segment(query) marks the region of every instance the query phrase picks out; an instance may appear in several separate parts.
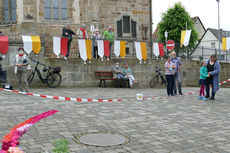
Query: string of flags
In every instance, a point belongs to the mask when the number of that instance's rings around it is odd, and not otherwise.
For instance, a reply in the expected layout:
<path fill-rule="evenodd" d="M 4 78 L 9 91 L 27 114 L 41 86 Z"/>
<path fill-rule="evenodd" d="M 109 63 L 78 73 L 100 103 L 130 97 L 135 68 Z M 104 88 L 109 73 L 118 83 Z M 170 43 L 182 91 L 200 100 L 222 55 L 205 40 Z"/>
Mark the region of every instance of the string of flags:
<path fill-rule="evenodd" d="M 108 58 L 107 59 L 109 58 L 110 54 L 110 46 L 108 45 L 110 45 L 109 41 L 99 40 L 97 40 L 98 50 L 98 54 L 102 61 L 103 61 L 103 58 L 104 56 Z"/>
<path fill-rule="evenodd" d="M 126 41 L 120 41 L 116 40 L 114 43 L 114 52 L 117 58 L 120 56 L 123 58 L 125 58 L 126 54 Z"/>
<path fill-rule="evenodd" d="M 230 37 L 223 37 L 222 40 L 222 50 L 226 51 L 230 49 Z"/>

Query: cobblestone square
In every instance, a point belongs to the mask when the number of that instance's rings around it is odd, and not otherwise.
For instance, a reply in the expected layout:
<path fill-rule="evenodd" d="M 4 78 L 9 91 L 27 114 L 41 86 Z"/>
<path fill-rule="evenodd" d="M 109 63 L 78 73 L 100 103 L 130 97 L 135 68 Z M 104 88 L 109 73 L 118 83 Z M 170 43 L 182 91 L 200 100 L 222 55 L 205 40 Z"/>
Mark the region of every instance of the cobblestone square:
<path fill-rule="evenodd" d="M 69 147 L 71 153 L 206 153 L 217 152 L 221 153 L 230 152 L 230 88 L 221 88 L 217 94 L 215 101 L 204 101 L 198 100 L 198 94 L 171 97 L 166 99 L 136 101 L 136 93 L 143 93 L 145 97 L 157 97 L 166 95 L 166 89 L 148 89 L 136 88 L 132 89 L 104 88 L 58 88 L 54 89 L 46 88 L 33 88 L 29 92 L 40 94 L 55 96 L 64 96 L 80 98 L 111 99 L 122 99 L 122 102 L 78 102 L 50 99 L 26 95 L 3 91 L 0 91 L 0 137 L 2 138 L 12 128 L 19 123 L 24 121 L 29 118 L 49 110 L 58 110 L 59 112 L 52 116 L 40 121 L 33 126 L 29 130 L 20 140 L 21 144 L 19 145 L 26 153 L 51 153 L 54 148 L 54 141 L 60 139 L 66 139 L 70 142 Z M 86 133 L 93 133 L 96 132 L 111 132 L 118 133 L 128 138 L 130 141 L 122 145 L 110 147 L 101 147 L 87 146 L 79 143 L 73 138 Z M 183 93 L 197 92 L 199 88 L 183 88 Z"/>

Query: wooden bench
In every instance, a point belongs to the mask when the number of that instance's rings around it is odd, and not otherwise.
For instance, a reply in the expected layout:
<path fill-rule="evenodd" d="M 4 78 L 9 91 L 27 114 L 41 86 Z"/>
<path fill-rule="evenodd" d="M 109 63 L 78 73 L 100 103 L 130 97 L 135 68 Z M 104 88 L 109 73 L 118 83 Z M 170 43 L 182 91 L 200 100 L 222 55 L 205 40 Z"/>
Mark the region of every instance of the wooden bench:
<path fill-rule="evenodd" d="M 106 86 L 105 81 L 108 80 L 117 80 L 113 78 L 113 72 L 111 71 L 95 71 L 95 75 L 98 77 L 96 78 L 100 80 L 100 81 L 99 87 L 101 87 L 103 81 L 104 82 L 104 86 L 106 89 Z"/>

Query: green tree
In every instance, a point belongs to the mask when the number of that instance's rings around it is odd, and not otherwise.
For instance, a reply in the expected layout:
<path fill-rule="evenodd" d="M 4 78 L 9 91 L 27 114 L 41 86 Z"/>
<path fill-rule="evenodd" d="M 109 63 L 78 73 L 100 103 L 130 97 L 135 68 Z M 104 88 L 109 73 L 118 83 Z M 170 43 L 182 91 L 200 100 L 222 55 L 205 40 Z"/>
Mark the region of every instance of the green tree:
<path fill-rule="evenodd" d="M 162 14 L 162 18 L 158 25 L 159 29 L 159 41 L 165 43 L 165 37 L 164 35 L 165 31 L 168 31 L 168 40 L 170 39 L 175 41 L 176 42 L 176 46 L 178 47 L 180 42 L 181 36 L 181 32 L 182 30 L 186 30 L 186 22 L 187 24 L 187 28 L 188 30 L 192 30 L 189 46 L 189 47 L 193 47 L 195 46 L 198 39 L 198 34 L 195 28 L 194 27 L 194 23 L 189 14 L 185 9 L 183 5 L 179 2 L 178 2 L 171 8 L 169 8 L 166 12 Z M 180 50 L 183 51 L 185 50 Z"/>

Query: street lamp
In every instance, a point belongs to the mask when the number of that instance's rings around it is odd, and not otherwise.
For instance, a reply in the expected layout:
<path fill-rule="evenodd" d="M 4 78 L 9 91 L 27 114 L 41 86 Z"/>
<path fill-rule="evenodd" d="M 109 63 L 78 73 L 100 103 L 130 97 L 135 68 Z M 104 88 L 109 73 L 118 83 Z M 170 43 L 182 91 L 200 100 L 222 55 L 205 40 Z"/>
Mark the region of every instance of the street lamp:
<path fill-rule="evenodd" d="M 166 55 L 168 55 L 167 44 L 168 33 L 166 29 L 165 34 L 166 43 L 165 41 L 166 47 Z"/>
<path fill-rule="evenodd" d="M 220 43 L 221 39 L 220 26 L 220 17 L 219 4 L 220 0 L 216 0 L 218 4 L 218 30 L 219 44 L 219 59 L 220 57 Z"/>

